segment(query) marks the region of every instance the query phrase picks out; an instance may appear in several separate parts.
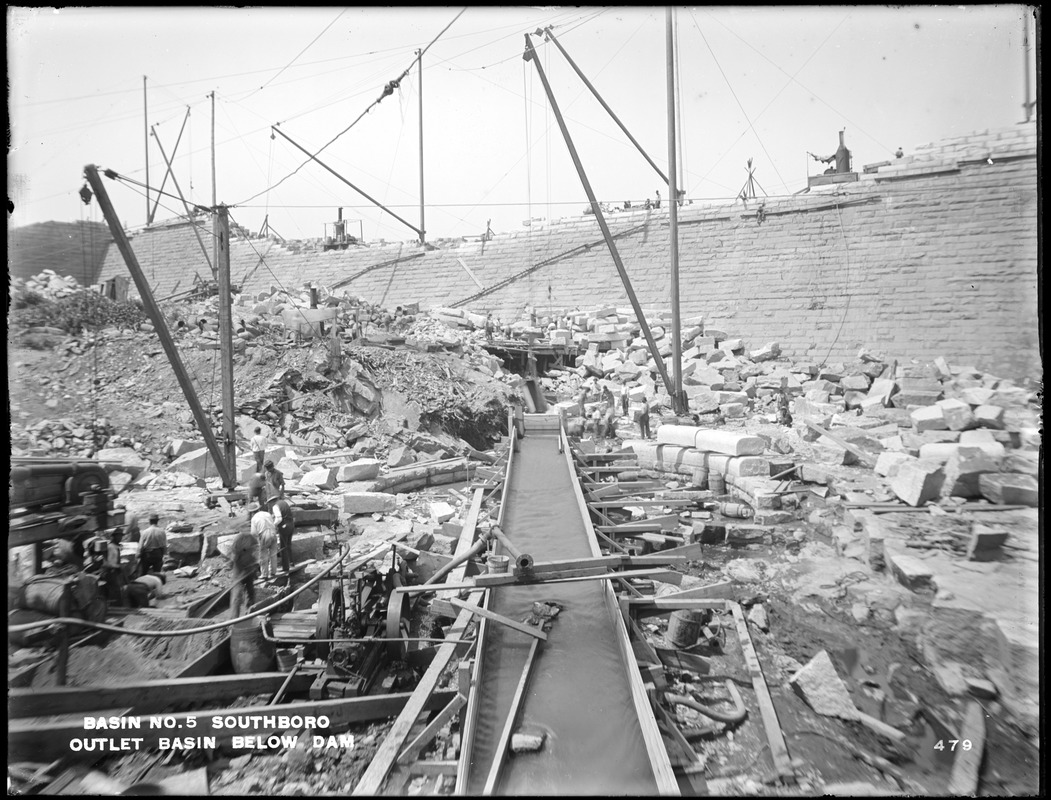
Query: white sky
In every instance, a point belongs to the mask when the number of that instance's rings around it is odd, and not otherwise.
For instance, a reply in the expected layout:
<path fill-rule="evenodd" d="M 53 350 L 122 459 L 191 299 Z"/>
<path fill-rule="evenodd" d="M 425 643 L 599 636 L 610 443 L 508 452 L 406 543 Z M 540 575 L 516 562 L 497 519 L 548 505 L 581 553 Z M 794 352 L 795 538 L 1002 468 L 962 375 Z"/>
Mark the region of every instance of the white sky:
<path fill-rule="evenodd" d="M 463 7 L 373 8 L 8 8 L 7 25 L 11 143 L 8 160 L 9 226 L 52 220 L 101 219 L 96 202 L 85 208 L 77 195 L 88 162 L 145 182 L 143 76 L 147 76 L 148 116 L 170 158 L 188 105 L 192 111 L 175 160 L 175 177 L 191 203 L 211 204 L 211 93 L 214 89 L 218 201 L 232 205 L 232 219 L 257 232 L 265 219 L 285 238 L 321 237 L 341 205 L 346 219 L 359 220 L 365 239 L 412 240 L 417 235 L 312 162 L 270 192 L 265 191 L 307 158 L 281 137 L 271 140 L 272 123 L 313 153 L 354 121 L 405 68 L 413 68 L 395 91 L 318 157 L 415 226 L 419 225 L 419 82 L 414 52 L 431 42 Z M 1035 98 L 1035 54 L 1022 46 L 1026 5 L 959 6 L 681 7 L 677 10 L 684 184 L 690 199 L 733 197 L 743 189 L 751 156 L 761 188 L 772 195 L 796 192 L 821 168 L 806 153 L 832 154 L 844 127 L 856 169 L 939 139 L 1023 121 L 1024 64 L 1028 63 Z M 423 56 L 426 216 L 427 238 L 482 234 L 490 218 L 495 232 L 519 229 L 527 218 L 578 216 L 588 204 L 534 67 L 523 60 L 524 33 L 552 25 L 561 43 L 662 171 L 668 166 L 666 36 L 664 8 L 538 7 L 469 8 Z M 553 45 L 532 37 L 590 179 L 601 201 L 642 201 L 668 189 L 585 88 Z M 125 225 L 140 227 L 147 217 L 143 190 L 107 180 L 113 202 Z M 149 184 L 157 187 L 166 169 L 155 140 L 150 139 Z M 179 199 L 162 197 L 158 221 L 183 213 Z"/>

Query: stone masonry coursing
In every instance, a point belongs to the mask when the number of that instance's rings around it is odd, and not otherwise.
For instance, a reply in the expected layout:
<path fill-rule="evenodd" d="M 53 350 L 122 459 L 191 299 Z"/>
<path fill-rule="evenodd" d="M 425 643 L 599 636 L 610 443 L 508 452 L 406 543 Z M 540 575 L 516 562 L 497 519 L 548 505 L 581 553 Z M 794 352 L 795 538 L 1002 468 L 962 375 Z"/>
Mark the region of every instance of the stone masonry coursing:
<path fill-rule="evenodd" d="M 757 201 L 692 204 L 679 209 L 681 310 L 684 318 L 702 315 L 708 327 L 732 330 L 753 347 L 776 340 L 788 357 L 833 361 L 851 360 L 861 346 L 877 349 L 894 358 L 929 361 L 939 356 L 1013 379 L 1042 376 L 1038 331 L 1037 144 L 1035 123 L 928 144 L 911 156 L 870 168 L 860 180 L 794 196 L 763 199 L 762 221 L 757 215 Z M 416 241 L 322 251 L 314 245 L 235 236 L 231 249 L 232 280 L 246 291 L 299 288 L 307 282 L 336 286 L 386 308 L 418 302 L 423 309 L 461 304 L 508 322 L 521 317 L 527 304 L 545 311 L 608 304 L 627 308 L 628 300 L 594 216 L 587 215 L 497 236 L 489 241 L 441 240 L 425 253 Z M 622 211 L 606 217 L 643 309 L 669 307 L 668 213 L 667 209 Z M 133 233 L 132 246 L 158 297 L 190 288 L 195 273 L 208 274 L 192 230 L 186 221 Z M 117 249 L 111 247 L 99 280 L 127 272 Z"/>

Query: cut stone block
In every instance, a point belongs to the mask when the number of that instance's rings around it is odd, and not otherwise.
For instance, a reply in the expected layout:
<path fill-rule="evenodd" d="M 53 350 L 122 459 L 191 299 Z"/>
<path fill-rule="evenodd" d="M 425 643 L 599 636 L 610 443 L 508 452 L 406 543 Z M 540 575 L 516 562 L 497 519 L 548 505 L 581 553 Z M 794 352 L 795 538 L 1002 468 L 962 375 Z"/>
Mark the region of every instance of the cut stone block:
<path fill-rule="evenodd" d="M 167 447 L 167 451 L 173 458 L 177 458 L 189 452 L 199 449 L 204 446 L 202 442 L 182 439 L 176 439 L 171 441 Z M 99 461 L 108 459 L 102 457 L 103 450 L 96 457 Z"/>
<path fill-rule="evenodd" d="M 293 534 L 291 549 L 291 558 L 294 564 L 309 560 L 321 561 L 323 557 L 324 543 L 326 534 L 322 531 L 298 531 Z"/>
<path fill-rule="evenodd" d="M 998 472 L 1000 464 L 999 460 L 991 456 L 981 448 L 958 445 L 957 450 L 947 461 L 945 467 L 945 480 L 941 492 L 942 496 L 954 496 L 968 498 L 980 497 L 979 477 L 985 473 Z"/>
<path fill-rule="evenodd" d="M 202 533 L 167 533 L 167 543 L 168 547 L 167 551 L 169 555 L 200 556 L 202 545 Z"/>
<path fill-rule="evenodd" d="M 887 560 L 892 573 L 900 584 L 913 591 L 934 591 L 935 587 L 933 579 L 933 572 L 924 562 L 912 556 L 901 554 L 894 554 L 889 556 Z"/>
<path fill-rule="evenodd" d="M 413 451 L 406 446 L 398 446 L 391 448 L 386 462 L 388 467 L 395 468 L 408 465 L 415 462 L 415 457 Z"/>
<path fill-rule="evenodd" d="M 733 457 L 728 460 L 724 474 L 728 474 L 736 477 L 755 476 L 768 477 L 770 474 L 770 461 L 766 458 L 754 456 L 746 456 L 742 457 Z"/>
<path fill-rule="evenodd" d="M 182 472 L 198 478 L 215 477 L 219 474 L 207 448 L 203 447 L 197 450 L 191 451 L 176 459 L 168 465 L 168 472 Z"/>
<path fill-rule="evenodd" d="M 1040 469 L 1039 454 L 1037 451 L 1017 451 L 1008 453 L 1005 457 L 1000 468 L 1005 472 L 1027 474 L 1038 478 Z"/>
<path fill-rule="evenodd" d="M 936 404 L 941 410 L 948 429 L 962 431 L 975 426 L 974 415 L 969 404 L 957 399 L 946 399 L 940 401 Z"/>
<path fill-rule="evenodd" d="M 945 477 L 941 463 L 919 460 L 900 464 L 896 475 L 890 479 L 890 487 L 899 498 L 910 505 L 916 507 L 935 499 L 939 496 Z"/>
<path fill-rule="evenodd" d="M 909 406 L 930 406 L 937 402 L 942 396 L 942 391 L 922 391 L 901 389 L 893 398 L 894 405 L 898 408 L 906 408 Z"/>
<path fill-rule="evenodd" d="M 380 462 L 378 459 L 365 458 L 356 460 L 348 464 L 341 465 L 337 469 L 337 480 L 340 482 L 347 482 L 372 480 L 379 476 Z"/>
<path fill-rule="evenodd" d="M 450 504 L 443 502 L 439 502 L 430 504 L 430 509 L 431 517 L 437 524 L 441 524 L 450 520 L 455 516 L 456 511 Z"/>
<path fill-rule="evenodd" d="M 987 473 L 979 476 L 979 489 L 982 496 L 994 503 L 1002 505 L 1023 505 L 1037 507 L 1039 500 L 1039 482 L 1034 476 L 1015 473 Z"/>
<path fill-rule="evenodd" d="M 839 677 L 827 651 L 821 650 L 803 668 L 799 670 L 789 679 L 789 683 L 797 694 L 819 715 L 853 719 L 857 718 L 857 710 L 845 685 Z"/>
<path fill-rule="evenodd" d="M 980 428 L 999 429 L 1004 429 L 1004 410 L 1001 406 L 987 405 L 981 405 L 974 409 L 975 422 Z"/>
<path fill-rule="evenodd" d="M 845 390 L 861 392 L 868 392 L 870 389 L 870 380 L 867 375 L 860 374 L 856 375 L 848 375 L 841 379 L 840 386 Z"/>
<path fill-rule="evenodd" d="M 312 486 L 318 489 L 326 490 L 335 489 L 337 482 L 337 475 L 338 469 L 334 467 L 323 467 L 307 471 L 299 480 L 300 484 L 306 486 Z"/>
<path fill-rule="evenodd" d="M 756 350 L 752 351 L 749 355 L 753 362 L 761 362 L 776 359 L 780 354 L 780 345 L 776 342 L 771 342 Z"/>
<path fill-rule="evenodd" d="M 912 457 L 905 453 L 898 451 L 883 451 L 878 457 L 874 469 L 875 474 L 885 477 L 890 477 L 896 474 L 898 467 L 903 463 L 914 460 Z"/>
<path fill-rule="evenodd" d="M 910 415 L 914 429 L 917 433 L 929 430 L 946 430 L 948 426 L 940 407 L 936 405 L 929 405 L 912 411 Z"/>
<path fill-rule="evenodd" d="M 354 514 L 387 513 L 393 512 L 397 507 L 395 495 L 379 492 L 351 492 L 342 495 L 344 512 Z"/>
<path fill-rule="evenodd" d="M 977 387 L 968 387 L 959 391 L 959 398 L 964 402 L 972 406 L 979 406 L 988 404 L 994 394 L 994 390 L 984 387 L 979 386 Z"/>

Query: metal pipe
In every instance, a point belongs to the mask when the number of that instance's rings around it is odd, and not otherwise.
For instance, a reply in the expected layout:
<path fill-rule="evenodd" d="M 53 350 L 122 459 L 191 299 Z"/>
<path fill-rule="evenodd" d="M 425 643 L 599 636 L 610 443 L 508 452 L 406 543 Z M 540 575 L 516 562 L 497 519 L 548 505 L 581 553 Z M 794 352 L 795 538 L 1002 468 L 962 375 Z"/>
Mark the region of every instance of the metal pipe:
<path fill-rule="evenodd" d="M 600 207 L 599 203 L 589 182 L 549 83 L 534 49 L 529 34 L 525 34 L 526 46 L 525 60 L 531 60 L 535 65 L 579 176 L 625 289 L 631 304 L 655 361 L 656 366 L 669 395 L 674 395 L 674 388 L 647 321 L 632 287 L 630 280 Z"/>
<path fill-rule="evenodd" d="M 229 482 L 236 481 L 236 475 L 229 475 L 222 453 L 211 429 L 211 424 L 198 397 L 173 340 L 163 313 L 157 304 L 148 281 L 139 264 L 101 180 L 95 165 L 86 165 L 85 177 L 95 194 L 115 242 L 130 271 L 146 312 L 152 323 L 193 415 L 196 423 L 225 485 L 236 485 Z"/>
<path fill-rule="evenodd" d="M 542 30 L 547 39 L 553 43 L 566 59 L 588 89 L 625 134 L 631 142 L 650 165 L 658 174 L 663 182 L 667 183 L 668 179 L 646 152 L 594 87 L 553 34 L 550 26 Z"/>
<path fill-rule="evenodd" d="M 678 210 L 677 163 L 675 124 L 676 117 L 675 108 L 674 52 L 673 8 L 669 6 L 666 11 L 667 89 L 668 117 L 668 151 L 669 173 L 668 183 L 669 195 L 670 259 L 670 273 L 672 316 L 672 352 L 674 391 L 670 393 L 675 414 L 685 414 L 687 410 L 682 385 L 681 327 L 679 293 Z M 655 362 L 660 354 L 654 353 Z"/>
<path fill-rule="evenodd" d="M 471 558 L 476 556 L 486 549 L 489 540 L 483 535 L 472 547 L 460 556 L 455 558 L 439 569 L 423 584 L 424 586 L 436 584 L 450 572 Z"/>
<path fill-rule="evenodd" d="M 230 482 L 223 485 L 232 490 L 237 484 L 236 453 L 236 435 L 234 401 L 233 338 L 230 262 L 230 232 L 228 208 L 224 205 L 218 209 L 219 234 L 217 238 L 219 257 L 217 264 L 219 301 L 218 306 L 221 372 L 223 425 L 226 469 Z"/>
<path fill-rule="evenodd" d="M 165 163 L 171 173 L 174 184 L 184 207 L 185 212 L 190 220 L 196 238 L 211 272 L 215 276 L 216 272 L 216 268 L 206 249 L 202 239 L 197 225 L 193 220 L 193 215 L 188 203 L 180 188 L 171 163 L 168 158 L 162 145 L 159 137 L 151 125 L 151 132 L 156 140 Z"/>
<path fill-rule="evenodd" d="M 423 231 L 417 228 L 375 199 L 349 181 L 304 148 L 294 141 L 274 125 L 271 129 L 279 134 L 307 156 L 364 197 L 379 208 L 385 211 L 399 221 L 421 236 L 423 236 Z"/>
<path fill-rule="evenodd" d="M 523 553 L 519 548 L 515 546 L 502 530 L 499 525 L 494 524 L 490 530 L 491 535 L 495 537 L 514 558 L 518 567 L 523 570 L 528 570 L 532 568 L 534 561 L 533 557 L 527 553 Z"/>

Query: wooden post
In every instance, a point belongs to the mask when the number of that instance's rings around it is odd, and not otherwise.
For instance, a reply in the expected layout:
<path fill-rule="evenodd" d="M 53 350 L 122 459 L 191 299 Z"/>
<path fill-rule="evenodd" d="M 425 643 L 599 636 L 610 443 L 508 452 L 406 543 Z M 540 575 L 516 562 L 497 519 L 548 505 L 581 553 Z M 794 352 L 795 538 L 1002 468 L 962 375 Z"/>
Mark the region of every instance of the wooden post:
<path fill-rule="evenodd" d="M 230 233 L 228 208 L 222 205 L 219 209 L 218 218 L 220 227 L 218 240 L 219 256 L 217 267 L 219 298 L 218 307 L 220 352 L 222 387 L 222 402 L 224 442 L 224 462 L 226 466 L 225 487 L 231 490 L 237 486 L 236 451 L 236 434 L 234 410 L 233 332 L 230 263 Z"/>

